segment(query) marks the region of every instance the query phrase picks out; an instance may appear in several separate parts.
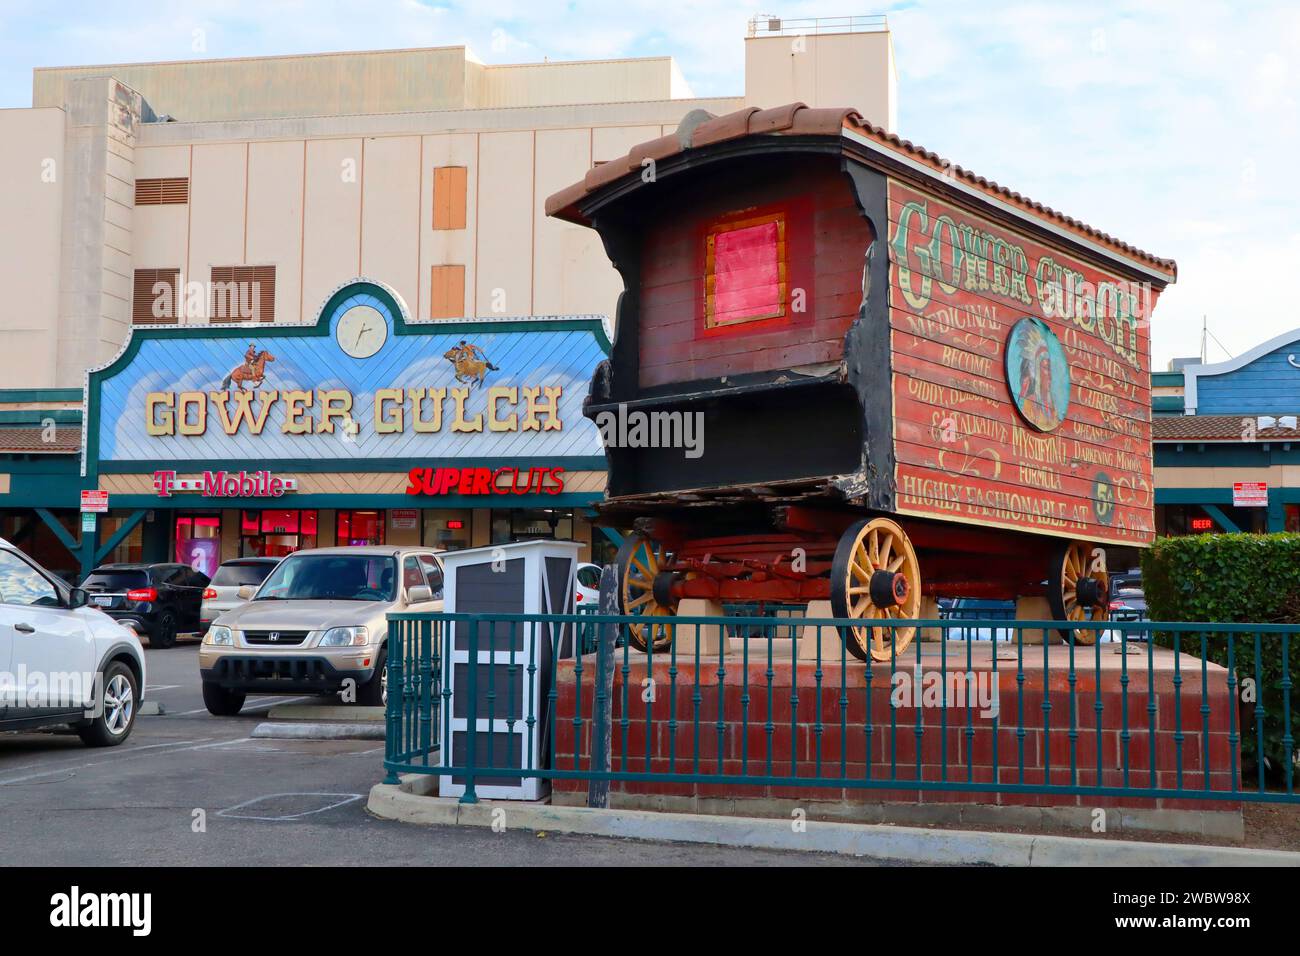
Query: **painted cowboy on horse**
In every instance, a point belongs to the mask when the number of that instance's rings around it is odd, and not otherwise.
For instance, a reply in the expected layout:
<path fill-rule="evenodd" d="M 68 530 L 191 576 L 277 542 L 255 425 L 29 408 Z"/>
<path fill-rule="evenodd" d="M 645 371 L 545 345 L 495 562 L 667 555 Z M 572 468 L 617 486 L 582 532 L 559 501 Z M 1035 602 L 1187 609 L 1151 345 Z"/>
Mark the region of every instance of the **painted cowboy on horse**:
<path fill-rule="evenodd" d="M 462 340 L 443 355 L 455 366 L 455 381 L 470 384 L 471 388 L 482 385 L 487 371 L 498 371 L 498 367 L 491 363 L 481 348 Z"/>
<path fill-rule="evenodd" d="M 239 389 L 257 388 L 261 386 L 265 376 L 265 364 L 276 360 L 274 355 L 265 350 L 258 350 L 251 341 L 244 355 L 243 364 L 231 370 L 222 381 L 221 389 L 229 389 L 233 383 Z"/>

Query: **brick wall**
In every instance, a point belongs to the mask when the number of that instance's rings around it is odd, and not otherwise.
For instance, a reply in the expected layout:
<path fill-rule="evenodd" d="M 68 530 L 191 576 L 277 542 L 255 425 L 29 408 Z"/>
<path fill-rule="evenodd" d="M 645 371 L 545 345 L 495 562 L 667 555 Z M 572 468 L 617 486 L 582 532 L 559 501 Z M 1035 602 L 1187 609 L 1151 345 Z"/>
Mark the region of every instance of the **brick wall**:
<path fill-rule="evenodd" d="M 633 654 L 625 676 L 621 658 L 615 670 L 612 737 L 613 770 L 819 778 L 820 784 L 695 783 L 683 781 L 614 781 L 613 793 L 692 797 L 801 798 L 869 803 L 889 802 L 1228 810 L 1240 807 L 1237 801 L 1078 795 L 909 788 L 913 782 L 1071 784 L 1070 692 L 1068 674 L 1026 667 L 1019 681 L 1015 662 L 1002 662 L 996 677 L 998 721 L 987 715 L 994 675 L 986 674 L 985 698 L 950 700 L 948 706 L 916 705 L 912 689 L 898 708 L 891 706 L 889 666 L 874 668 L 869 691 L 865 664 L 822 664 L 819 683 L 816 665 L 751 661 L 700 664 L 679 661 L 675 681 L 668 660 L 655 660 L 651 675 L 642 656 Z M 1230 697 L 1222 670 L 1211 671 L 1205 734 L 1202 729 L 1200 678 L 1184 670 L 1181 696 L 1176 692 L 1173 674 L 1157 669 L 1150 694 L 1144 664 L 1129 661 L 1126 733 L 1121 673 L 1111 668 L 1097 676 L 1081 665 L 1075 681 L 1075 781 L 1086 786 L 1124 787 L 1123 754 L 1128 751 L 1128 786 L 1150 788 L 1153 751 L 1156 788 L 1178 788 L 1178 714 L 1181 710 L 1182 788 L 1231 790 Z M 579 675 L 572 660 L 559 663 L 555 768 L 561 770 L 589 767 L 592 727 L 594 657 L 587 657 Z M 844 786 L 825 778 L 898 782 L 884 789 Z M 586 791 L 586 780 L 556 780 L 558 793 Z M 1100 691 L 1102 729 L 1098 735 L 1096 705 Z M 654 701 L 643 700 L 653 676 Z"/>

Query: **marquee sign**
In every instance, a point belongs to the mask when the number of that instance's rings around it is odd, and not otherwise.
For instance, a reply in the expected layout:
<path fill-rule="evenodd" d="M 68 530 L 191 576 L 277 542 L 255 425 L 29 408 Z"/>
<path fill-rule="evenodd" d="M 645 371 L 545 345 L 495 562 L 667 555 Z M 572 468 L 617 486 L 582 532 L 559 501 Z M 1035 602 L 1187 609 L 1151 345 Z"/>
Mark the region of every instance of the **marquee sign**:
<path fill-rule="evenodd" d="M 137 463 L 143 472 L 158 462 L 242 462 L 304 459 L 362 463 L 375 459 L 531 458 L 602 457 L 599 432 L 580 412 L 591 373 L 609 349 L 600 320 L 590 317 L 489 321 L 411 322 L 399 295 L 381 283 L 360 278 L 337 289 L 310 325 L 183 326 L 134 329 L 122 354 L 107 367 L 91 373 L 87 458 L 117 472 Z"/>

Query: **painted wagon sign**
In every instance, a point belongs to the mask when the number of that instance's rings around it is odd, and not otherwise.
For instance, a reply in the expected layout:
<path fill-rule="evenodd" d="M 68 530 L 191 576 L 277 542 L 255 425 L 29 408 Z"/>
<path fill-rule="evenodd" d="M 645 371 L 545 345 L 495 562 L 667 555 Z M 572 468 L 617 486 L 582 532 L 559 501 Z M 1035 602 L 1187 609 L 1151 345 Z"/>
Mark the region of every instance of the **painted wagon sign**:
<path fill-rule="evenodd" d="M 1148 323 L 1156 294 L 905 184 L 889 181 L 890 313 L 898 512 L 1115 542 L 1146 543 L 1153 537 Z"/>

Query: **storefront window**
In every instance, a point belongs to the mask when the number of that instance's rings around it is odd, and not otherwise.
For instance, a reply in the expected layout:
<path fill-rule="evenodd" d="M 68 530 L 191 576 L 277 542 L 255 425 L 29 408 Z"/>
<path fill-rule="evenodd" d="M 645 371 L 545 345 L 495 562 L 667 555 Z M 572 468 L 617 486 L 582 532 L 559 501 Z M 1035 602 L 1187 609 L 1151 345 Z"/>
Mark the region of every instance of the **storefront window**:
<path fill-rule="evenodd" d="M 73 583 L 79 580 L 78 560 L 32 510 L 6 512 L 0 519 L 0 536 L 12 543 L 50 571 Z M 77 511 L 55 513 L 56 519 L 74 540 L 79 535 L 81 516 Z M 111 527 L 114 531 L 124 519 L 120 516 L 99 515 L 98 524 L 101 532 L 99 540 L 101 545 L 112 532 L 104 529 Z M 131 540 L 135 541 L 137 556 L 140 550 L 141 532 L 138 524 L 121 550 L 126 550 Z M 109 560 L 133 560 L 127 557 Z"/>
<path fill-rule="evenodd" d="M 336 543 L 341 546 L 359 546 L 384 544 L 385 538 L 385 512 L 381 510 L 377 511 L 343 510 L 337 512 L 336 527 Z"/>
<path fill-rule="evenodd" d="M 1171 536 L 1210 533 L 1220 533 L 1224 530 L 1200 505 L 1157 506 L 1157 530 L 1159 534 Z M 1219 505 L 1220 511 L 1243 532 L 1262 533 L 1267 532 L 1267 508 L 1248 508 Z"/>
<path fill-rule="evenodd" d="M 281 557 L 303 548 L 314 548 L 317 543 L 317 527 L 318 515 L 316 511 L 276 510 L 242 511 L 241 516 L 241 556 L 260 556 Z"/>
<path fill-rule="evenodd" d="M 541 539 L 573 540 L 573 509 L 516 509 L 511 511 L 495 510 L 491 511 L 491 544 Z"/>
<path fill-rule="evenodd" d="M 599 565 L 615 563 L 618 547 L 598 529 L 592 528 L 592 563 Z"/>
<path fill-rule="evenodd" d="M 1284 527 L 1286 531 L 1300 533 L 1300 504 L 1290 504 L 1285 506 L 1285 522 Z"/>
<path fill-rule="evenodd" d="M 470 547 L 471 537 L 471 511 L 452 509 L 427 509 L 422 512 L 422 545 L 440 550 L 457 550 Z"/>
<path fill-rule="evenodd" d="M 183 514 L 177 514 L 175 526 L 175 557 L 178 562 L 186 564 L 210 578 L 214 575 L 221 562 L 221 520 L 219 514 Z"/>

